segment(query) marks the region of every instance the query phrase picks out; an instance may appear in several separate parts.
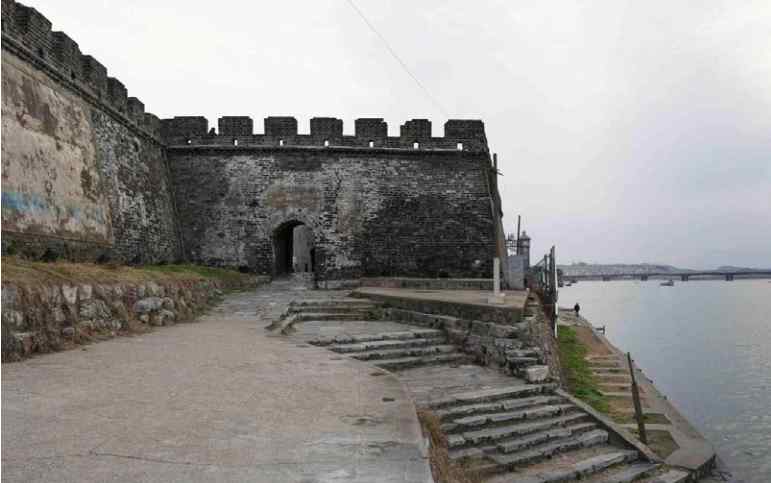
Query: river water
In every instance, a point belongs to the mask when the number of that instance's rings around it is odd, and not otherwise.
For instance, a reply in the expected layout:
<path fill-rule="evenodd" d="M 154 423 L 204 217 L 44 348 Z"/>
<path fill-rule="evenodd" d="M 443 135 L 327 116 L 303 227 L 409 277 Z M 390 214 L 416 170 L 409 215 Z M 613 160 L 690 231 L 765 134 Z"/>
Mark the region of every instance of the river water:
<path fill-rule="evenodd" d="M 578 301 L 581 306 L 581 314 L 596 326 L 607 325 L 606 336 L 621 350 L 630 352 L 649 378 L 711 442 L 736 476 L 748 482 L 771 483 L 771 284 L 768 280 L 704 281 L 675 282 L 675 287 L 660 286 L 660 280 L 643 281 L 582 282 L 560 289 L 559 305 L 570 308 Z"/>

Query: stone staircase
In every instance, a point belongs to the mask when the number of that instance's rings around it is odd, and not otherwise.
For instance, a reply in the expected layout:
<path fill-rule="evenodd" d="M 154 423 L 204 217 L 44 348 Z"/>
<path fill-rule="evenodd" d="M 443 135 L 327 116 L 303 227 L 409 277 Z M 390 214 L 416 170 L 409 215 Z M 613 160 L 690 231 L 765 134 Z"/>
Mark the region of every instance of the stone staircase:
<path fill-rule="evenodd" d="M 456 364 L 469 363 L 473 361 L 472 357 L 461 352 L 457 346 L 448 343 L 446 335 L 441 330 L 416 328 L 411 330 L 346 336 L 322 337 L 309 341 L 311 345 L 323 346 L 334 352 L 345 354 L 357 360 L 369 361 L 376 366 L 391 371 L 397 371 L 405 369 L 438 364 Z"/>
<path fill-rule="evenodd" d="M 414 395 L 418 407 L 432 412 L 440 419 L 442 432 L 447 436 L 448 457 L 481 481 L 536 483 L 571 481 L 617 483 L 637 481 L 671 483 L 682 482 L 683 471 L 666 469 L 658 463 L 646 461 L 637 450 L 609 432 L 591 415 L 556 391 L 557 385 L 550 383 L 528 383 L 516 376 L 529 367 L 544 363 L 540 351 L 531 349 L 511 334 L 507 337 L 498 337 L 507 360 L 511 358 L 518 370 L 506 367 L 500 370 L 476 366 L 477 357 L 468 353 L 468 342 L 458 343 L 457 333 L 449 340 L 447 330 L 381 320 L 382 309 L 378 304 L 364 299 L 309 300 L 292 303 L 288 312 L 298 326 L 310 325 L 304 334 L 300 328 L 297 334 L 303 341 L 393 372 Z M 595 370 L 609 372 L 606 388 L 609 392 L 622 392 L 624 368 L 618 361 L 598 360 L 592 362 Z M 496 373 L 495 377 L 467 376 L 474 370 Z M 455 378 L 441 387 L 440 379 Z M 411 387 L 417 380 L 424 386 L 418 389 Z"/>
<path fill-rule="evenodd" d="M 338 321 L 361 320 L 371 320 L 377 317 L 378 305 L 369 301 L 358 299 L 323 299 L 319 300 L 313 300 L 295 301 L 290 303 L 287 312 L 295 315 L 295 321 L 306 321 L 319 320 Z"/>
<path fill-rule="evenodd" d="M 431 402 L 428 407 L 442 420 L 441 428 L 447 436 L 449 458 L 479 477 L 496 482 L 527 482 L 568 481 L 623 468 L 626 476 L 640 478 L 658 469 L 658 464 L 640 461 L 638 451 L 609 444 L 609 434 L 597 424 L 591 416 L 554 392 L 556 386 L 552 384 L 527 384 L 455 394 L 445 399 Z M 557 470 L 544 463 L 553 462 L 561 456 Z"/>
<path fill-rule="evenodd" d="M 602 392 L 605 396 L 610 397 L 632 399 L 631 386 L 631 379 L 627 362 L 614 355 L 608 355 L 606 356 L 595 356 L 587 358 L 590 369 L 595 377 L 598 381 Z"/>

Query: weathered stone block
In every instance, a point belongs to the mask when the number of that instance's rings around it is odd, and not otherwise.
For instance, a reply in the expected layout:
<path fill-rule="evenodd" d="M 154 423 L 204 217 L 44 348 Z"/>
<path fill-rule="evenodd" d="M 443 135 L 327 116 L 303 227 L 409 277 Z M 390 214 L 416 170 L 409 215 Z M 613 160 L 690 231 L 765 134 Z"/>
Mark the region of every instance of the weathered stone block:
<path fill-rule="evenodd" d="M 169 310 L 174 310 L 175 308 L 175 304 L 173 299 L 169 297 L 165 297 L 163 298 L 162 299 L 162 308 Z"/>
<path fill-rule="evenodd" d="M 72 305 L 76 304 L 77 300 L 77 296 L 78 288 L 74 286 L 62 285 L 61 289 L 64 299 L 67 304 Z"/>
<path fill-rule="evenodd" d="M 524 369 L 524 376 L 527 381 L 531 383 L 537 383 L 546 381 L 549 377 L 549 367 L 545 365 L 534 365 Z"/>
<path fill-rule="evenodd" d="M 162 306 L 162 299 L 158 297 L 148 297 L 137 301 L 133 307 L 134 312 L 141 314 L 144 314 L 159 310 Z"/>
<path fill-rule="evenodd" d="M 20 329 L 24 327 L 24 317 L 20 311 L 10 309 L 6 309 L 3 305 L 2 316 L 2 322 L 5 326 L 6 324 L 15 328 Z M 5 292 L 5 288 L 3 288 L 3 292 Z"/>
<path fill-rule="evenodd" d="M 513 338 L 517 336 L 519 332 L 519 328 L 512 326 L 508 326 L 497 324 L 488 324 L 487 328 L 490 335 L 494 337 L 501 338 Z"/>
<path fill-rule="evenodd" d="M 93 287 L 88 284 L 84 284 L 77 287 L 77 296 L 80 301 L 86 301 L 91 299 L 93 292 Z"/>

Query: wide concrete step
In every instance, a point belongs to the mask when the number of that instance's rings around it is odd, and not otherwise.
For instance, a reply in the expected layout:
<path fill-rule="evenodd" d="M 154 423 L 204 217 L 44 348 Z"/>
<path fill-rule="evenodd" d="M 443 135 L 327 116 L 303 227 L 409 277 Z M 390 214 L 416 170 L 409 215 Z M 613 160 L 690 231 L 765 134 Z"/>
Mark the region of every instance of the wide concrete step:
<path fill-rule="evenodd" d="M 541 431 L 522 437 L 501 442 L 496 445 L 497 451 L 508 454 L 523 450 L 533 446 L 554 440 L 564 438 L 575 436 L 593 430 L 598 429 L 595 423 L 588 422 L 586 423 L 580 423 Z"/>
<path fill-rule="evenodd" d="M 442 331 L 434 329 L 414 329 L 407 331 L 398 331 L 373 334 L 343 335 L 320 337 L 309 342 L 312 345 L 326 346 L 334 344 L 344 344 L 359 343 L 388 340 L 407 340 L 419 338 L 428 338 L 445 337 Z"/>
<path fill-rule="evenodd" d="M 640 480 L 640 483 L 686 483 L 690 478 L 689 472 L 678 469 L 671 469 L 660 474 Z"/>
<path fill-rule="evenodd" d="M 587 360 L 588 364 L 590 368 L 622 368 L 626 366 L 621 363 L 616 361 L 607 360 L 609 361 L 595 360 Z"/>
<path fill-rule="evenodd" d="M 632 399 L 633 397 L 631 391 L 619 391 L 615 390 L 611 391 L 600 390 L 599 392 L 605 397 L 621 399 Z"/>
<path fill-rule="evenodd" d="M 385 350 L 368 351 L 359 353 L 352 354 L 351 357 L 360 360 L 386 360 L 427 356 L 438 354 L 449 354 L 457 351 L 457 347 L 453 345 L 429 345 L 429 346 L 405 348 Z"/>
<path fill-rule="evenodd" d="M 434 410 L 434 414 L 439 417 L 442 421 L 447 421 L 454 418 L 470 416 L 476 414 L 481 414 L 522 409 L 533 406 L 555 404 L 564 401 L 561 397 L 552 395 L 546 395 L 544 396 L 538 396 L 521 398 L 503 399 L 487 403 L 469 404 L 453 406 L 443 409 Z"/>
<path fill-rule="evenodd" d="M 490 425 L 499 425 L 511 423 L 517 421 L 532 420 L 560 415 L 576 409 L 572 404 L 558 404 L 552 405 L 537 406 L 516 411 L 502 412 L 468 416 L 452 420 L 452 421 L 442 424 L 442 428 L 446 433 L 455 432 L 463 432 Z"/>
<path fill-rule="evenodd" d="M 520 483 L 554 483 L 578 480 L 584 480 L 593 475 L 614 466 L 634 461 L 638 459 L 638 453 L 633 450 L 622 450 L 612 451 L 612 450 L 579 461 L 565 467 L 549 471 L 550 470 L 543 471 L 533 474 L 525 475 L 521 478 L 514 480 Z"/>
<path fill-rule="evenodd" d="M 657 471 L 662 465 L 643 461 L 638 461 L 631 464 L 618 466 L 609 468 L 602 472 L 596 474 L 584 481 L 587 483 L 631 483 L 639 480 Z"/>
<path fill-rule="evenodd" d="M 426 337 L 400 340 L 384 340 L 347 344 L 333 344 L 326 347 L 332 351 L 343 354 L 382 350 L 411 348 L 414 347 L 420 347 L 438 344 L 441 344 L 447 340 L 442 333 L 436 333 L 430 337 Z"/>
<path fill-rule="evenodd" d="M 453 447 L 458 447 L 466 445 L 475 445 L 495 443 L 496 444 L 501 441 L 520 437 L 542 431 L 565 426 L 586 422 L 592 422 L 591 418 L 588 414 L 581 412 L 577 412 L 557 417 L 540 419 L 535 421 L 496 427 L 492 428 L 485 428 L 477 430 L 460 433 L 461 438 L 457 439 L 452 442 L 448 441 L 448 446 Z"/>
<path fill-rule="evenodd" d="M 295 314 L 295 321 L 356 321 L 369 320 L 372 316 L 367 312 L 353 312 L 335 313 L 313 312 L 299 312 Z"/>
<path fill-rule="evenodd" d="M 454 394 L 430 401 L 428 405 L 430 409 L 440 409 L 452 406 L 490 402 L 493 402 L 505 399 L 520 398 L 548 394 L 552 394 L 557 387 L 557 384 L 522 384 L 511 386 L 487 389 L 483 389 L 459 393 Z"/>
<path fill-rule="evenodd" d="M 375 364 L 376 366 L 386 370 L 395 371 L 418 367 L 445 364 L 460 364 L 473 362 L 473 357 L 463 353 L 457 352 L 452 352 L 454 353 L 425 356 L 399 358 L 395 359 L 378 360 Z"/>
<path fill-rule="evenodd" d="M 505 352 L 505 356 L 508 358 L 531 357 L 536 358 L 540 358 L 542 354 L 540 349 L 534 348 L 523 348 L 521 349 L 510 349 Z"/>
<path fill-rule="evenodd" d="M 593 375 L 599 383 L 612 382 L 622 382 L 631 384 L 631 376 L 627 373 L 609 373 L 605 372 L 601 373 L 594 372 Z"/>
<path fill-rule="evenodd" d="M 631 382 L 607 382 L 602 380 L 598 382 L 601 390 L 606 391 L 612 391 L 610 392 L 617 391 L 617 392 L 630 391 L 631 389 Z"/>
<path fill-rule="evenodd" d="M 586 360 L 593 361 L 617 361 L 621 360 L 618 356 L 614 355 L 595 355 L 593 356 L 591 355 L 586 357 Z"/>
<path fill-rule="evenodd" d="M 501 471 L 512 470 L 518 467 L 531 464 L 553 456 L 557 454 L 607 443 L 608 439 L 608 434 L 606 430 L 596 429 L 576 436 L 571 436 L 554 440 L 549 442 L 526 450 L 508 454 L 498 454 L 490 455 L 489 458 L 495 462 Z"/>
<path fill-rule="evenodd" d="M 293 302 L 290 304 L 290 308 L 321 308 L 319 307 L 328 308 L 353 309 L 371 309 L 379 306 L 380 305 L 370 301 L 360 300 L 309 300 L 307 301 Z"/>
<path fill-rule="evenodd" d="M 590 367 L 591 371 L 596 375 L 607 374 L 611 375 L 616 374 L 629 374 L 628 368 L 614 367 Z"/>
<path fill-rule="evenodd" d="M 347 313 L 368 314 L 372 313 L 375 309 L 374 307 L 369 308 L 365 307 L 351 307 L 329 306 L 314 306 L 310 307 L 306 306 L 290 306 L 289 311 L 293 313 Z"/>
<path fill-rule="evenodd" d="M 506 357 L 508 362 L 517 366 L 524 367 L 528 367 L 534 365 L 540 364 L 541 362 L 540 358 L 536 357 Z"/>

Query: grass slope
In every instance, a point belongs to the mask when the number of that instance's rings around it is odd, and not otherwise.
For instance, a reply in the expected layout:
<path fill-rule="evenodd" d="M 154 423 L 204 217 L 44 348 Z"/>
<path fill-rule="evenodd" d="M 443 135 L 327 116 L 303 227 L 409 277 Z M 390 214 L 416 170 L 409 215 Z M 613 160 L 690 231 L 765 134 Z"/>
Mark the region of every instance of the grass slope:
<path fill-rule="evenodd" d="M 588 351 L 587 347 L 580 342 L 574 329 L 568 326 L 560 326 L 558 333 L 558 342 L 562 367 L 565 376 L 569 391 L 574 395 L 602 413 L 608 413 L 609 407 L 607 398 L 601 394 L 599 386 L 585 358 Z"/>
<path fill-rule="evenodd" d="M 253 275 L 243 274 L 233 270 L 193 265 L 163 265 L 134 267 L 119 265 L 101 265 L 89 263 L 76 263 L 61 261 L 47 263 L 27 260 L 13 256 L 4 256 L 0 266 L 2 274 L 2 282 L 24 285 L 75 283 L 132 283 L 148 281 L 160 282 L 185 280 L 192 281 L 210 279 L 216 279 L 233 285 L 248 281 Z"/>

